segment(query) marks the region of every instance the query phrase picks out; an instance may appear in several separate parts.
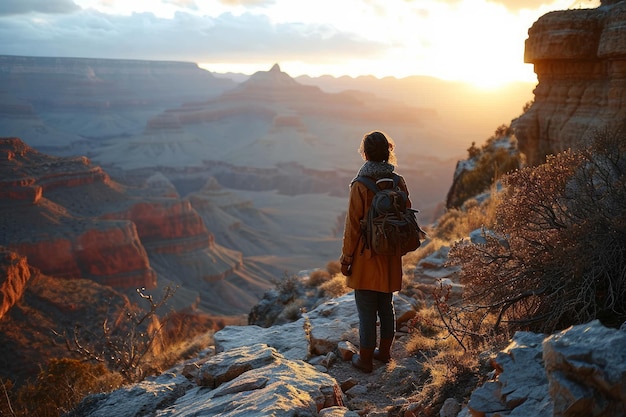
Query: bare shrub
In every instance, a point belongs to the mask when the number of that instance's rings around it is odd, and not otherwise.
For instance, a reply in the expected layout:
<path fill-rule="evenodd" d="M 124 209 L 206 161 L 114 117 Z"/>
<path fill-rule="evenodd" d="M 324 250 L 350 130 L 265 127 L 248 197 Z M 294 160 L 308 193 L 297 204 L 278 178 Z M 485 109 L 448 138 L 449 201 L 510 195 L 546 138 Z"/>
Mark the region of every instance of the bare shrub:
<path fill-rule="evenodd" d="M 514 140 L 510 126 L 501 125 L 480 149 L 473 144 L 468 150 L 468 161 L 473 167 L 463 171 L 456 177 L 447 199 L 447 208 L 459 208 L 469 199 L 489 190 L 492 185 L 504 175 L 520 167 L 522 163 L 522 159 L 520 153 L 509 146 L 503 146 L 504 143 L 510 143 Z"/>
<path fill-rule="evenodd" d="M 128 305 L 126 310 L 113 320 L 105 319 L 101 327 L 101 334 L 85 331 L 79 325 L 75 325 L 71 336 L 65 333 L 56 335 L 62 337 L 69 351 L 87 360 L 105 364 L 111 370 L 118 372 L 127 383 L 141 380 L 152 370 L 145 366 L 146 360 L 151 354 L 155 356 L 164 349 L 161 333 L 164 323 L 160 321 L 156 313 L 175 292 L 171 287 L 165 287 L 162 299 L 158 300 L 138 289 L 137 292 L 142 299 L 148 303 L 147 310 L 141 309 L 133 305 Z"/>
<path fill-rule="evenodd" d="M 495 329 L 504 322 L 511 329 L 525 329 L 543 332 L 550 332 L 597 318 L 609 325 L 620 324 L 626 317 L 626 139 L 620 130 L 597 133 L 593 145 L 578 152 L 569 151 L 548 157 L 544 165 L 517 171 L 503 178 L 505 189 L 497 209 L 496 235 L 485 234 L 486 244 L 459 243 L 450 252 L 450 260 L 462 266 L 461 282 L 465 284 L 464 299 L 466 311 L 472 311 L 478 317 L 485 317 L 490 313 L 496 313 Z"/>
<path fill-rule="evenodd" d="M 284 278 L 281 280 L 273 280 L 273 285 L 274 283 L 276 289 L 279 293 L 280 302 L 283 304 L 286 304 L 298 298 L 301 291 L 302 284 L 300 278 L 296 275 L 289 275 L 285 274 Z"/>
<path fill-rule="evenodd" d="M 408 353 L 416 356 L 422 365 L 422 374 L 419 379 L 420 387 L 410 399 L 412 403 L 417 403 L 423 415 L 434 415 L 433 410 L 439 409 L 446 399 L 452 397 L 462 403 L 466 402 L 471 391 L 478 383 L 479 364 L 478 360 L 479 350 L 463 350 L 451 335 L 442 321 L 440 314 L 433 306 L 421 310 L 409 323 L 410 336 L 405 346 Z"/>
<path fill-rule="evenodd" d="M 287 305 L 286 305 L 281 314 L 287 321 L 292 322 L 298 320 L 302 316 L 303 304 L 302 300 L 297 300 Z"/>

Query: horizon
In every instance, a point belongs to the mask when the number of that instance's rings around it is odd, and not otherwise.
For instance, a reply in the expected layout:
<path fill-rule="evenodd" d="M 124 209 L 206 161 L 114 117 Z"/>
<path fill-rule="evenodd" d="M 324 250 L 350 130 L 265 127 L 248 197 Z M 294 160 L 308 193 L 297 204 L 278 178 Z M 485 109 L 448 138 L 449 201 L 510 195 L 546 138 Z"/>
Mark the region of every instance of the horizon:
<path fill-rule="evenodd" d="M 275 63 L 294 78 L 303 75 L 318 77 L 325 75 L 357 77 L 370 75 L 380 79 L 388 77 L 428 76 L 447 81 L 463 81 L 479 87 L 496 87 L 515 81 L 536 82 L 533 66 L 523 62 L 524 45 L 528 30 L 538 18 L 550 11 L 572 8 L 591 8 L 599 6 L 599 0 L 534 0 L 530 2 L 517 0 L 433 0 L 396 2 L 347 0 L 339 4 L 330 0 L 315 2 L 284 0 L 215 0 L 210 2 L 158 0 L 150 2 L 111 0 L 50 0 L 46 2 L 7 0 L 0 7 L 0 54 L 9 55 L 156 60 L 195 62 L 202 68 L 218 74 L 237 73 L 246 75 L 265 70 Z"/>

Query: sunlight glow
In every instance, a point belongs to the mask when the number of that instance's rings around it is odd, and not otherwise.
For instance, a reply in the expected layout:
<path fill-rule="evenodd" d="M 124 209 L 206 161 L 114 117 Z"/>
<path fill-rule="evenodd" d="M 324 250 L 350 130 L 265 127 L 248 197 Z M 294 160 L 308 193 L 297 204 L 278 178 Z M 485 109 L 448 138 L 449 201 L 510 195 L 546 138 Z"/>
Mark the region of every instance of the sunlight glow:
<path fill-rule="evenodd" d="M 549 11 L 573 8 L 591 8 L 599 6 L 599 0 L 552 0 L 532 8 L 514 7 L 503 0 L 430 0 L 390 2 L 386 0 L 318 0 L 314 2 L 301 0 L 236 1 L 207 0 L 202 2 L 182 0 L 74 0 L 82 8 L 103 13 L 129 15 L 136 13 L 149 13 L 164 19 L 172 19 L 178 14 L 187 14 L 209 19 L 246 15 L 251 23 L 263 19 L 272 30 L 279 27 L 302 28 L 303 39 L 333 39 L 326 51 L 312 52 L 298 56 L 298 50 L 280 44 L 265 44 L 263 38 L 259 38 L 258 53 L 253 56 L 230 54 L 235 59 L 208 56 L 195 58 L 199 66 L 215 73 L 233 72 L 247 74 L 267 70 L 277 62 L 283 71 L 294 77 L 306 74 L 314 77 L 324 75 L 356 77 L 362 75 L 372 75 L 379 78 L 390 76 L 401 78 L 414 75 L 426 75 L 442 79 L 469 82 L 480 88 L 494 88 L 512 81 L 535 82 L 536 78 L 532 65 L 523 63 L 524 45 L 529 29 L 538 18 Z M 371 52 L 346 51 L 340 54 L 341 42 L 349 39 L 356 44 L 373 45 Z M 273 51 L 272 47 L 284 47 L 284 51 Z"/>

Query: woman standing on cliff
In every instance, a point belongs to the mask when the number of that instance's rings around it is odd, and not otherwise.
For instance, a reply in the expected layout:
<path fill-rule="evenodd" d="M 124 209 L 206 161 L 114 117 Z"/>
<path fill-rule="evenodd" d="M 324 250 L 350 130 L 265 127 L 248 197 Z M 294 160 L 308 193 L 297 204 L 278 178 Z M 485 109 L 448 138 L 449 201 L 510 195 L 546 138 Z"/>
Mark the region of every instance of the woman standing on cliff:
<path fill-rule="evenodd" d="M 350 197 L 343 238 L 342 253 L 340 260 L 342 273 L 347 277 L 347 286 L 353 289 L 359 318 L 359 333 L 360 341 L 359 354 L 355 354 L 352 359 L 353 366 L 369 374 L 373 368 L 373 358 L 388 363 L 395 332 L 395 313 L 392 301 L 393 292 L 401 290 L 402 278 L 402 256 L 387 256 L 375 254 L 368 248 L 363 248 L 364 244 L 361 237 L 361 220 L 365 218 L 372 201 L 374 194 L 367 186 L 355 179 L 350 183 Z M 392 176 L 396 163 L 393 141 L 380 132 L 375 131 L 364 135 L 359 148 L 359 152 L 365 161 L 357 175 L 369 177 L 375 180 Z M 376 319 L 380 318 L 380 345 L 376 350 Z M 400 176 L 399 187 L 408 195 L 408 190 L 404 179 Z M 411 204 L 407 197 L 407 208 Z"/>

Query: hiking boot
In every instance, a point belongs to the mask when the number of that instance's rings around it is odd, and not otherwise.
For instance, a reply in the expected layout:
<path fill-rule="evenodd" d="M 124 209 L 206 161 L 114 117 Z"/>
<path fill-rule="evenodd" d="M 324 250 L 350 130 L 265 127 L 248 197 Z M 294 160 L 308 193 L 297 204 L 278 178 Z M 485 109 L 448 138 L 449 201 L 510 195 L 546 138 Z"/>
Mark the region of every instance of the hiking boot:
<path fill-rule="evenodd" d="M 390 361 L 391 357 L 390 352 L 392 344 L 394 339 L 390 338 L 388 339 L 381 339 L 379 348 L 375 350 L 373 354 L 373 358 L 379 361 L 386 363 Z"/>
<path fill-rule="evenodd" d="M 366 373 L 371 373 L 373 369 L 373 365 L 372 361 L 373 357 L 374 349 L 371 348 L 367 349 L 361 348 L 359 354 L 354 354 L 352 358 L 352 365 L 358 369 Z"/>

